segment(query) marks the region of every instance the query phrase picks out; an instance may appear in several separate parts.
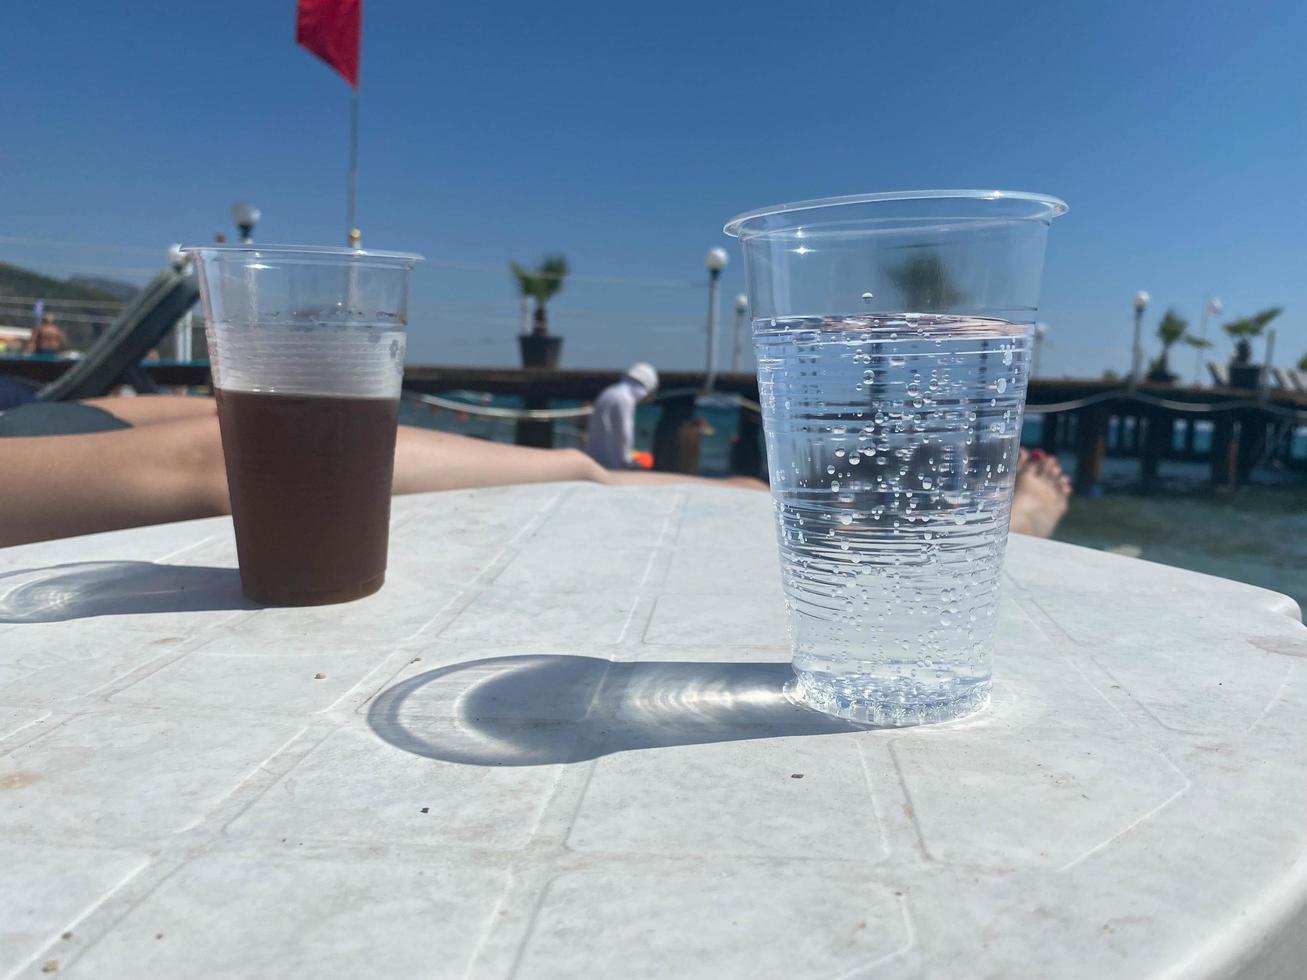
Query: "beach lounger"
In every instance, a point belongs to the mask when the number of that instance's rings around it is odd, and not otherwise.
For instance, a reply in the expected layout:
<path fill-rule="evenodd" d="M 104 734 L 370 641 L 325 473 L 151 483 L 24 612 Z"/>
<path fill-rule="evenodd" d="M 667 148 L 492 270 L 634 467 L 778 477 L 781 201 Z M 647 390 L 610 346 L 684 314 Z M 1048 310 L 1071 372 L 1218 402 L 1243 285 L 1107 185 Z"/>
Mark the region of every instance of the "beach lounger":
<path fill-rule="evenodd" d="M 1220 387 L 1229 387 L 1229 378 L 1227 366 L 1224 364 L 1216 362 L 1208 362 L 1207 366 L 1212 378 L 1214 385 Z"/>
<path fill-rule="evenodd" d="M 152 393 L 159 390 L 139 364 L 147 352 L 159 344 L 176 323 L 198 300 L 198 287 L 194 276 L 168 269 L 155 276 L 132 300 L 85 354 L 58 378 L 43 387 L 36 397 L 43 401 L 65 401 L 106 396 L 116 385 L 129 384 L 141 392 Z"/>

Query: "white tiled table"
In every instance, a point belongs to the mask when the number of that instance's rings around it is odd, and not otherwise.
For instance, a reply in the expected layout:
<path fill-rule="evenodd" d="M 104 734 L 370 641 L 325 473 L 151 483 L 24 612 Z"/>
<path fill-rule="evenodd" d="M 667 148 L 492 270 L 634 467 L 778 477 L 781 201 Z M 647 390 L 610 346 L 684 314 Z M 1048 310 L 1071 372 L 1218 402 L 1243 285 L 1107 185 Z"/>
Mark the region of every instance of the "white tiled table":
<path fill-rule="evenodd" d="M 209 976 L 560 977 L 1012 977 L 1307 976 L 1307 638 L 1291 601 L 1247 586 L 1048 542 L 1017 538 L 1010 546 L 993 706 L 981 717 L 927 730 L 858 731 L 788 705 L 780 695 L 788 658 L 767 498 L 729 489 L 615 490 L 559 485 L 403 498 L 396 502 L 390 580 L 380 594 L 349 606 L 254 610 L 239 597 L 229 521 L 203 521 L 0 551 L 0 975 L 114 978 Z"/>

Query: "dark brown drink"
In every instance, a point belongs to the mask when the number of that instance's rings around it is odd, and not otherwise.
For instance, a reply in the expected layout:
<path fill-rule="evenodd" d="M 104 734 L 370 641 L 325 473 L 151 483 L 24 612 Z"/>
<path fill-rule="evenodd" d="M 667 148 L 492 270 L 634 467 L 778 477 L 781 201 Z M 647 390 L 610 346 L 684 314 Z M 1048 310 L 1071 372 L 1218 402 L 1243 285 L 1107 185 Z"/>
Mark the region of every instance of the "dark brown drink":
<path fill-rule="evenodd" d="M 301 396 L 217 390 L 217 403 L 238 552 L 242 591 L 257 602 L 284 605 L 311 605 L 349 601 L 376 592 L 385 580 L 398 399 Z"/>

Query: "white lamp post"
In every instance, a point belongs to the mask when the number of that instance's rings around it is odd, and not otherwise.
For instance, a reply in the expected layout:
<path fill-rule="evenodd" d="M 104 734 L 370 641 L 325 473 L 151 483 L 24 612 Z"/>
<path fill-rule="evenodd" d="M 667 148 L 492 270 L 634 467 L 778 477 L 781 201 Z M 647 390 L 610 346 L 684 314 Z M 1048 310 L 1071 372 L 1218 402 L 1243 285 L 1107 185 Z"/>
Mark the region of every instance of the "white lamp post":
<path fill-rule="evenodd" d="M 255 226 L 261 218 L 261 210 L 247 202 L 242 201 L 234 204 L 231 210 L 232 218 L 240 233 L 242 244 L 252 244 L 252 234 Z"/>
<path fill-rule="evenodd" d="M 1270 383 L 1276 336 L 1276 331 L 1272 328 L 1267 333 L 1264 361 L 1262 365 L 1259 380 L 1259 400 L 1264 404 L 1267 398 Z"/>
<path fill-rule="evenodd" d="M 1040 322 L 1035 324 L 1034 333 L 1033 353 L 1030 374 L 1030 378 L 1033 379 L 1038 376 L 1040 368 L 1040 360 L 1043 342 L 1048 329 L 1046 323 Z"/>
<path fill-rule="evenodd" d="M 1132 366 L 1130 381 L 1132 387 L 1138 384 L 1140 378 L 1143 352 L 1141 338 L 1142 318 L 1151 298 L 1148 292 L 1141 290 L 1134 295 L 1133 302 L 1135 312 Z"/>
<path fill-rule="evenodd" d="M 1207 340 L 1208 321 L 1209 315 L 1220 315 L 1223 311 L 1223 305 L 1220 299 L 1210 296 L 1204 303 L 1200 319 L 1200 340 Z M 1195 349 L 1194 385 L 1198 385 L 1201 381 L 1201 371 L 1205 348 L 1201 347 Z"/>
<path fill-rule="evenodd" d="M 192 312 L 189 308 L 179 320 L 174 328 L 174 355 L 176 360 L 186 362 L 192 360 Z M 168 261 L 173 270 L 180 274 L 189 274 L 190 257 L 182 249 L 181 244 L 173 244 L 168 251 Z"/>
<path fill-rule="evenodd" d="M 717 323 L 719 282 L 721 273 L 729 261 L 729 256 L 725 249 L 720 247 L 712 247 L 705 256 L 705 265 L 709 274 L 708 323 L 707 328 L 708 332 L 706 366 L 704 391 L 711 391 L 715 382 L 717 351 Z"/>
<path fill-rule="evenodd" d="M 748 309 L 748 296 L 742 293 L 735 298 L 735 311 L 734 340 L 732 360 L 732 371 L 739 372 L 740 366 L 741 350 L 740 346 L 743 327 Z"/>

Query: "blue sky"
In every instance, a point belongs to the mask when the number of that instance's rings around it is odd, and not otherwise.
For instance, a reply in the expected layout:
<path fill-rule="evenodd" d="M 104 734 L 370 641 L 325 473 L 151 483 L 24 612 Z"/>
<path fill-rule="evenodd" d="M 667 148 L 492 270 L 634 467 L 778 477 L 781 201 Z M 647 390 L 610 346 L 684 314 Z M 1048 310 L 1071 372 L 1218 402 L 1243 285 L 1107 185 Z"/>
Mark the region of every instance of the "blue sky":
<path fill-rule="evenodd" d="M 1149 327 L 1168 304 L 1196 321 L 1204 296 L 1215 293 L 1233 315 L 1280 303 L 1277 362 L 1307 354 L 1307 78 L 1301 54 L 1307 7 L 1296 2 L 892 3 L 495 3 L 365 0 L 360 220 L 368 246 L 420 250 L 433 260 L 417 278 L 411 355 L 421 361 L 508 363 L 519 316 L 504 263 L 561 249 L 577 274 L 553 309 L 553 327 L 568 337 L 565 364 L 615 366 L 640 355 L 665 366 L 696 366 L 703 343 L 703 251 L 718 243 L 732 248 L 725 299 L 743 287 L 741 261 L 720 226 L 739 210 L 806 197 L 919 187 L 995 187 L 1052 192 L 1073 206 L 1052 233 L 1041 316 L 1051 325 L 1045 372 L 1093 375 L 1128 364 L 1132 293 L 1143 287 L 1155 297 Z M 65 275 L 82 268 L 140 278 L 170 241 L 208 241 L 238 197 L 263 208 L 263 241 L 342 242 L 348 86 L 294 43 L 294 0 L 177 4 L 68 4 L 12 0 L 6 6 L 5 138 L 0 144 L 0 256 Z"/>

